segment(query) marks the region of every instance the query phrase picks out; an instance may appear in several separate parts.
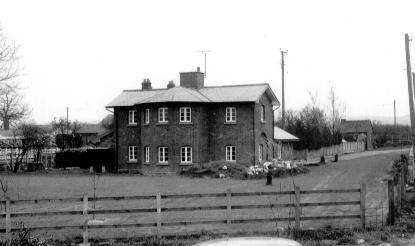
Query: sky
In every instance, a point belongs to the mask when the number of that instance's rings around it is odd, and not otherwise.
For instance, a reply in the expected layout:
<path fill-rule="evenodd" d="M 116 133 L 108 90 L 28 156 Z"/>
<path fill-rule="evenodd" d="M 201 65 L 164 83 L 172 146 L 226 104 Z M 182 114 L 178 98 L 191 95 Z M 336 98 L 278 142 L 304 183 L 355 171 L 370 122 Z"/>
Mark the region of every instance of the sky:
<path fill-rule="evenodd" d="M 19 79 L 27 102 L 32 110 L 30 119 L 38 123 L 48 123 L 56 117 L 64 117 L 68 106 L 70 120 L 89 122 L 98 122 L 109 113 L 104 107 L 124 89 L 139 89 L 144 78 L 150 78 L 153 88 L 164 88 L 170 79 L 179 85 L 179 72 L 195 71 L 198 66 L 204 71 L 204 55 L 199 51 L 210 50 L 207 56 L 206 86 L 239 84 L 268 83 L 281 101 L 281 49 L 289 51 L 285 57 L 285 81 L 286 109 L 299 110 L 310 102 L 310 94 L 317 95 L 320 105 L 324 108 L 328 103 L 328 94 L 330 87 L 334 87 L 339 99 L 346 107 L 346 117 L 364 118 L 393 116 L 393 101 L 396 100 L 397 116 L 409 115 L 405 56 L 404 33 L 415 34 L 415 1 L 211 1 L 137 1 L 73 0 L 69 1 L 45 0 L 0 0 L 0 24 L 10 40 L 20 45 L 20 64 L 23 69 L 22 75 Z M 415 42 L 410 42 L 412 58 L 415 62 Z"/>

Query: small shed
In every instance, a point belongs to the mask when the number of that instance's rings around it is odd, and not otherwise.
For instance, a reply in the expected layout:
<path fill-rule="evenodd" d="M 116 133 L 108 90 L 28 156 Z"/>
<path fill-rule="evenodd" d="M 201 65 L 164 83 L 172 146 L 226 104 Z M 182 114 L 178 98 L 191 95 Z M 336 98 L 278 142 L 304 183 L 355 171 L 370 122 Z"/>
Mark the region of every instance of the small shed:
<path fill-rule="evenodd" d="M 373 128 L 370 120 L 348 120 L 342 119 L 341 122 L 340 127 L 340 131 L 343 136 L 344 139 L 349 142 L 351 141 L 355 142 L 359 142 L 360 141 L 365 142 L 365 150 L 372 150 L 373 148 Z"/>
<path fill-rule="evenodd" d="M 274 146 L 274 158 L 277 159 L 287 160 L 291 160 L 294 158 L 293 149 L 293 142 L 299 141 L 299 138 L 280 128 L 276 126 L 274 126 L 274 142 L 276 143 Z"/>

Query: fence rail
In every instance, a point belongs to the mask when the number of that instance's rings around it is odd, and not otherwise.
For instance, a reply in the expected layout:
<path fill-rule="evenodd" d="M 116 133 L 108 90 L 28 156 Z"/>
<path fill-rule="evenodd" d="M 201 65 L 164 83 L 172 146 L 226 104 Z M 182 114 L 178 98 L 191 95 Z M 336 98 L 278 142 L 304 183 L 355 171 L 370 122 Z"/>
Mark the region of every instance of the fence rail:
<path fill-rule="evenodd" d="M 70 225 L 40 226 L 28 227 L 29 230 L 48 230 L 79 229 L 83 230 L 83 239 L 84 243 L 88 243 L 88 230 L 92 229 L 115 228 L 131 228 L 150 227 L 157 228 L 157 235 L 159 235 L 163 227 L 196 225 L 219 224 L 225 224 L 229 225 L 247 223 L 261 223 L 281 221 L 295 221 L 295 228 L 300 229 L 300 222 L 314 220 L 356 219 L 360 219 L 361 226 L 365 228 L 365 205 L 366 187 L 363 183 L 360 188 L 354 189 L 303 190 L 296 186 L 293 191 L 239 192 L 232 192 L 228 190 L 222 193 L 188 194 L 174 194 L 134 196 L 93 197 L 49 199 L 17 200 L 13 200 L 7 199 L 0 202 L 5 205 L 5 212 L 0 214 L 0 218 L 5 218 L 5 228 L 0 228 L 0 233 L 6 233 L 6 238 L 10 238 L 10 233 L 20 229 L 12 226 L 12 218 L 23 217 L 33 217 L 63 215 L 71 216 L 76 215 L 83 215 L 83 225 Z M 101 224 L 97 224 L 90 220 L 90 215 L 101 214 L 128 214 L 130 213 L 151 213 L 155 215 L 155 222 Z M 11 204 L 25 204 L 56 203 L 59 202 L 83 202 L 83 210 L 44 211 L 40 212 L 11 212 Z M 319 206 L 360 206 L 360 214 L 323 215 L 321 216 L 301 216 L 301 208 Z M 193 211 L 208 211 L 210 210 L 226 211 L 226 217 L 211 219 L 203 219 L 195 220 L 183 218 L 179 221 L 162 221 L 162 213 Z M 294 214 L 287 217 L 257 218 L 238 218 L 231 211 L 255 209 L 271 209 L 273 208 L 294 208 Z M 125 201 L 128 200 L 149 200 L 155 202 L 155 207 L 145 208 L 137 208 L 121 209 L 117 208 L 105 209 L 91 209 L 89 202 L 94 201 Z M 172 199 L 205 198 L 217 197 L 224 198 L 225 204 L 217 205 L 189 206 L 162 206 L 162 199 Z M 233 199 L 237 197 L 270 196 L 276 196 L 278 195 L 293 195 L 294 199 L 292 202 L 259 204 L 234 204 Z M 348 201 L 329 201 L 309 202 L 305 201 L 301 202 L 301 195 L 326 194 L 332 193 L 360 193 L 359 199 Z"/>

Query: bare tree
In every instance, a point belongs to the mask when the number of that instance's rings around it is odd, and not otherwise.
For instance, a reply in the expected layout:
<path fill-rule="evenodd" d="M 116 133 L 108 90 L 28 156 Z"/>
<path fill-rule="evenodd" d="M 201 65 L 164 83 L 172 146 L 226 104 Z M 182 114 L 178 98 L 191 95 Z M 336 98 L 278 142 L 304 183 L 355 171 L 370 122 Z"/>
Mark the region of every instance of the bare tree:
<path fill-rule="evenodd" d="M 0 119 L 3 124 L 3 129 L 9 130 L 11 125 L 15 125 L 21 121 L 24 117 L 28 115 L 30 111 L 28 105 L 24 103 L 22 94 L 21 94 L 19 86 L 14 81 L 9 81 L 7 82 L 3 82 L 3 84 L 0 84 Z"/>
<path fill-rule="evenodd" d="M 333 133 L 339 130 L 340 123 L 342 118 L 344 118 L 346 114 L 346 108 L 344 104 L 340 101 L 337 95 L 334 87 L 331 87 L 329 93 L 328 99 L 329 101 L 329 106 L 328 104 L 329 110 L 329 114 L 331 115 L 330 120 L 331 129 L 332 133 Z"/>
<path fill-rule="evenodd" d="M 0 82 L 7 82 L 12 80 L 18 76 L 20 71 L 17 63 L 19 59 L 17 55 L 19 48 L 19 46 L 8 40 L 8 39 L 0 25 Z"/>

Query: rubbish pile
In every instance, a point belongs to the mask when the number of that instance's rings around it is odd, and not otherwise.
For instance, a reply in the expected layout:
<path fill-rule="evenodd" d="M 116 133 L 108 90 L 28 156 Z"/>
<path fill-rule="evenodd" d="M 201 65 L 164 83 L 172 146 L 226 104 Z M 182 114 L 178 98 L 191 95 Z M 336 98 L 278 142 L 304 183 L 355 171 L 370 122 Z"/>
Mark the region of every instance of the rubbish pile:
<path fill-rule="evenodd" d="M 304 165 L 304 161 L 285 161 L 277 159 L 271 160 L 273 161 L 265 162 L 261 165 L 250 166 L 247 171 L 248 178 L 257 178 L 255 177 L 261 178 L 265 177 L 267 172 L 271 171 L 273 177 L 281 177 L 289 175 L 295 175 L 303 173 L 307 173 L 309 170 Z"/>
<path fill-rule="evenodd" d="M 180 175 L 195 177 L 229 178 L 240 179 L 256 179 L 265 178 L 267 173 L 271 171 L 273 177 L 282 177 L 306 173 L 310 170 L 303 165 L 306 164 L 302 161 L 285 161 L 274 159 L 274 160 L 258 165 L 247 167 L 247 166 L 235 163 L 213 162 L 192 166 L 184 169 L 179 172 Z"/>

